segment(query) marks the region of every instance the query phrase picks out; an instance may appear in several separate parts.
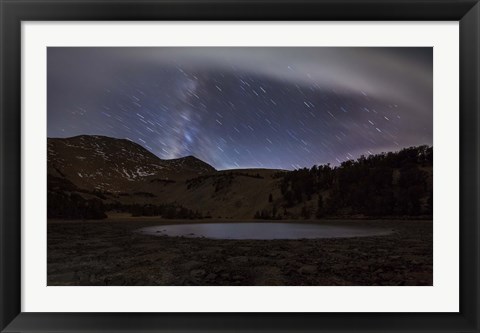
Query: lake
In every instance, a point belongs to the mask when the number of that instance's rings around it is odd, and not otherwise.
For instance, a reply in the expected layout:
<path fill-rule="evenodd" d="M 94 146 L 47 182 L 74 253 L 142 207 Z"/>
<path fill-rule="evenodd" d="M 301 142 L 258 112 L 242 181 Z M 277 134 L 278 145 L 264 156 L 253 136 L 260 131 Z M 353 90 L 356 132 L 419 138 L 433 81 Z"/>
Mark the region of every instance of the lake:
<path fill-rule="evenodd" d="M 218 239 L 247 240 L 299 239 L 341 238 L 350 237 L 362 237 L 386 235 L 392 233 L 392 229 L 384 229 L 364 227 L 358 227 L 334 225 L 299 223 L 266 223 L 256 222 L 254 223 L 247 222 L 243 223 L 208 223 L 186 224 L 163 225 L 143 228 L 136 231 L 145 234 L 159 236 L 163 236 Z"/>

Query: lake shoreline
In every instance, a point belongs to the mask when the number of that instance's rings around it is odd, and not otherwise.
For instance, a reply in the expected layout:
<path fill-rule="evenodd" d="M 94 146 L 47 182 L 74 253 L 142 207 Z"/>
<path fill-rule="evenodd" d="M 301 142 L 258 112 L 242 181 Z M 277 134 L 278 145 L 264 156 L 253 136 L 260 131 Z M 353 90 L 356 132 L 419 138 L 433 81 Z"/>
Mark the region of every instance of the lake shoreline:
<path fill-rule="evenodd" d="M 348 226 L 337 223 L 316 223 L 288 222 L 264 223 L 260 221 L 253 222 L 239 221 L 222 223 L 186 223 L 166 224 L 144 227 L 134 231 L 145 235 L 196 238 L 202 238 L 222 240 L 277 240 L 310 239 L 339 238 L 363 237 L 385 235 L 392 233 L 393 229 L 363 227 L 358 225 L 354 226 Z"/>

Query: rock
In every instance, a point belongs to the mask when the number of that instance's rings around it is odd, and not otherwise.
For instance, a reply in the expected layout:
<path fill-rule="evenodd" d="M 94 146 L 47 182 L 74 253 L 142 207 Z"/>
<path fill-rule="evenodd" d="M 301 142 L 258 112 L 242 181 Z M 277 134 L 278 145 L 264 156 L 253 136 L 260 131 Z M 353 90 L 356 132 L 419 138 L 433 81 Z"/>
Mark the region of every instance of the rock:
<path fill-rule="evenodd" d="M 96 282 L 97 278 L 96 280 L 96 275 L 94 274 L 90 274 L 89 279 L 89 283 L 93 283 L 92 284 Z"/>
<path fill-rule="evenodd" d="M 248 258 L 245 256 L 235 256 L 237 257 L 232 257 L 227 259 L 230 263 L 237 264 L 244 264 L 248 263 Z"/>
<path fill-rule="evenodd" d="M 196 261 L 190 261 L 182 265 L 182 266 L 185 270 L 190 271 L 198 268 L 202 266 L 203 264 L 202 262 Z"/>
<path fill-rule="evenodd" d="M 79 272 L 77 273 L 78 279 L 79 279 L 81 283 L 87 283 L 89 280 L 89 274 L 84 272 Z"/>
<path fill-rule="evenodd" d="M 224 269 L 226 268 L 218 266 L 213 268 L 213 272 L 218 274 L 226 270 Z"/>
<path fill-rule="evenodd" d="M 197 279 L 203 277 L 205 274 L 206 273 L 205 270 L 201 269 L 195 269 L 190 272 L 190 276 L 193 278 Z"/>
<path fill-rule="evenodd" d="M 120 286 L 125 285 L 125 281 L 126 282 L 123 276 L 118 275 L 116 276 L 110 277 L 105 279 L 105 281 L 107 285 Z"/>
<path fill-rule="evenodd" d="M 312 265 L 304 265 L 298 269 L 298 272 L 301 274 L 313 274 L 317 272 L 317 267 Z"/>
<path fill-rule="evenodd" d="M 339 271 L 345 269 L 345 264 L 336 264 L 332 265 L 332 270 L 336 272 L 337 271 Z M 364 268 L 363 266 L 362 269 L 368 269 L 368 267 Z"/>
<path fill-rule="evenodd" d="M 217 276 L 217 274 L 213 273 L 209 273 L 206 277 L 207 280 L 215 280 L 215 279 Z"/>
<path fill-rule="evenodd" d="M 69 283 L 74 281 L 77 277 L 75 273 L 73 272 L 69 272 L 67 273 L 52 275 L 51 278 L 52 280 L 58 283 L 58 282 L 63 283 Z"/>
<path fill-rule="evenodd" d="M 381 278 L 382 278 L 387 281 L 389 281 L 395 278 L 396 276 L 396 274 L 392 272 L 387 272 L 380 274 Z"/>

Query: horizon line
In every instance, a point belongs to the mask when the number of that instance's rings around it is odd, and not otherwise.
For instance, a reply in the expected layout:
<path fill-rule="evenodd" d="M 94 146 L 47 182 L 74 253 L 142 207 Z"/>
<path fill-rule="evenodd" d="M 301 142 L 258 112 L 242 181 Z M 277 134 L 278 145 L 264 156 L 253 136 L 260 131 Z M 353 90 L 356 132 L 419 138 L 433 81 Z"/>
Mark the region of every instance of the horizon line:
<path fill-rule="evenodd" d="M 397 150 L 385 151 L 373 154 L 369 154 L 367 155 L 363 154 L 355 158 L 347 159 L 347 160 L 335 163 L 328 162 L 324 163 L 313 164 L 312 166 L 305 166 L 297 168 L 290 169 L 278 168 L 270 168 L 261 166 L 257 167 L 249 167 L 251 166 L 241 167 L 241 166 L 234 168 L 227 167 L 225 168 L 218 168 L 214 167 L 211 163 L 207 162 L 193 154 L 172 158 L 168 159 L 160 157 L 152 151 L 141 144 L 126 137 L 122 138 L 104 135 L 94 134 L 80 134 L 67 137 L 51 137 L 47 136 L 47 140 L 50 139 L 71 139 L 84 136 L 85 137 L 101 137 L 118 140 L 125 140 L 137 145 L 141 147 L 158 158 L 163 161 L 168 161 L 187 158 L 192 157 L 202 162 L 207 164 L 213 168 L 217 171 L 242 170 L 267 170 L 290 171 L 300 170 L 305 168 L 309 169 L 315 166 L 324 166 L 328 165 L 333 166 L 341 166 L 342 163 L 349 161 L 358 161 L 362 156 L 366 157 L 371 156 L 375 156 L 388 153 L 395 153 L 399 152 L 404 149 L 426 146 L 429 148 L 433 148 L 433 143 L 432 145 L 426 144 L 422 144 L 410 146 L 406 146 Z"/>

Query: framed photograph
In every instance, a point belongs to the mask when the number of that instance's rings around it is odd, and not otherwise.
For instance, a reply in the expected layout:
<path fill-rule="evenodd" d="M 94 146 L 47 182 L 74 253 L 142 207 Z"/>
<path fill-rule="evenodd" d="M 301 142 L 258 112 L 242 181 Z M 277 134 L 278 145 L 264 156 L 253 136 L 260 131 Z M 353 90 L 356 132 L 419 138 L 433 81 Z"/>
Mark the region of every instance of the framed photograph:
<path fill-rule="evenodd" d="M 478 172 L 479 52 L 480 6 L 477 1 L 244 1 L 17 1 L 1 0 L 1 229 L 1 332 L 148 331 L 196 332 L 203 331 L 267 332 L 286 331 L 478 332 L 479 278 Z"/>

